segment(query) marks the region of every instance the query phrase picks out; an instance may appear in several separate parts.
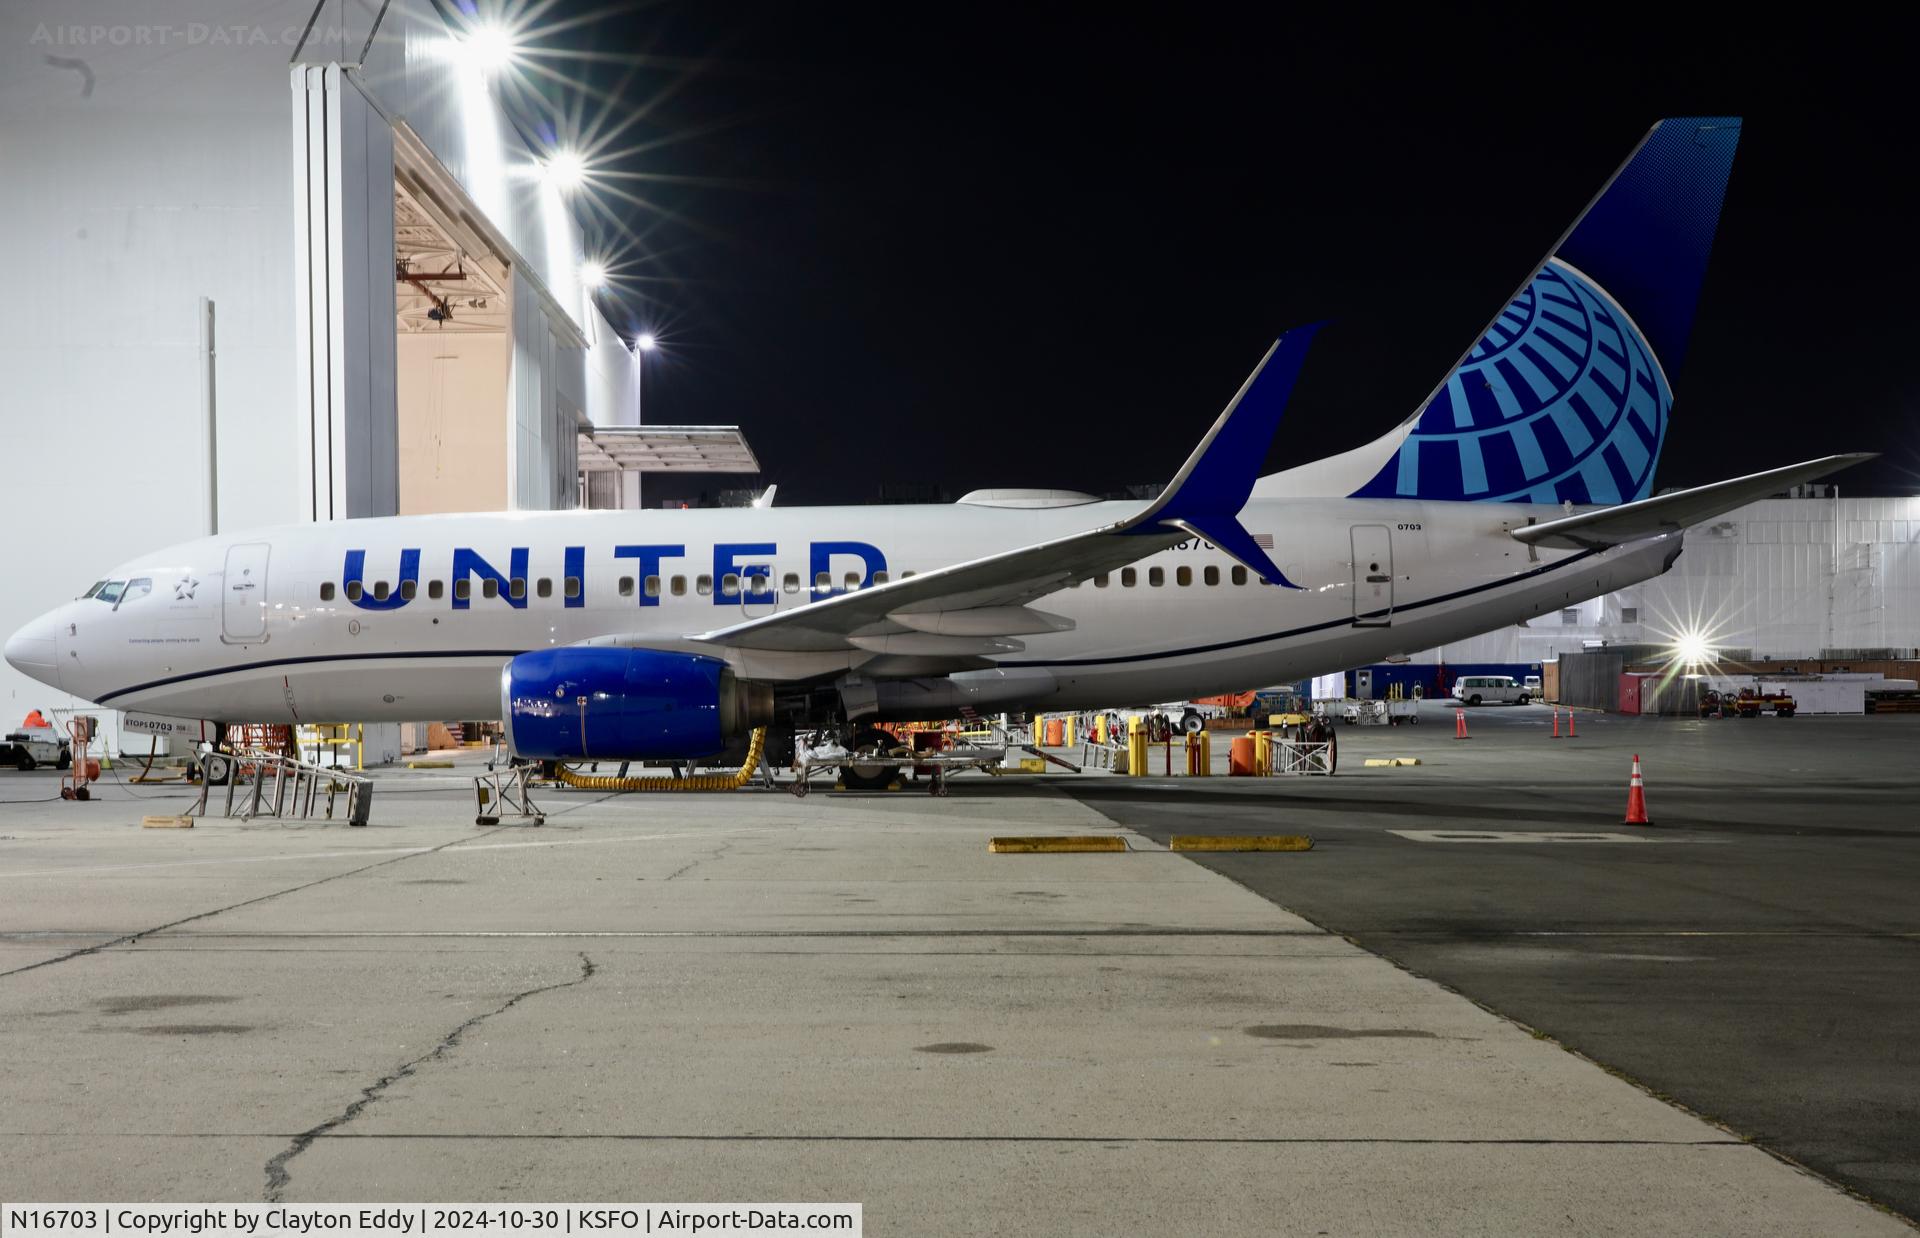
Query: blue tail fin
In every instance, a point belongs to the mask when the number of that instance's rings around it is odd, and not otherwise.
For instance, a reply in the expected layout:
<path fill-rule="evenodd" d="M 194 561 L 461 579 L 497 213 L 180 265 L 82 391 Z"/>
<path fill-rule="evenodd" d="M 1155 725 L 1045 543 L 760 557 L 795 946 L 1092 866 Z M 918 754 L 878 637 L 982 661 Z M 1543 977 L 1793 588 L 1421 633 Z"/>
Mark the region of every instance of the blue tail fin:
<path fill-rule="evenodd" d="M 1396 432 L 1398 448 L 1354 496 L 1469 501 L 1614 504 L 1648 497 L 1665 431 L 1740 131 L 1739 118 L 1668 119 L 1656 125 L 1414 418 Z"/>

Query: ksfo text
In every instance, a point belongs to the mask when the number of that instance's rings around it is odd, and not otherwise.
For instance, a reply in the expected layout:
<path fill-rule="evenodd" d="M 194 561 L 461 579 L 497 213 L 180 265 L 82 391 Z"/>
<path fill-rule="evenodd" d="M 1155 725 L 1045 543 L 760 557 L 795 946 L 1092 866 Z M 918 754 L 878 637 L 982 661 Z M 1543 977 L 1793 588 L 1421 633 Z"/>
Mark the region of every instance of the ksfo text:
<path fill-rule="evenodd" d="M 575 1204 L 224 1205 L 218 1204 L 12 1204 L 0 1209 L 0 1238 L 109 1238 L 119 1232 L 138 1238 L 259 1238 L 263 1235 L 401 1236 L 435 1238 L 458 1233 L 560 1235 L 579 1233 L 721 1235 L 778 1232 L 821 1232 L 858 1237 L 864 1229 L 860 1204 L 763 1203 Z"/>

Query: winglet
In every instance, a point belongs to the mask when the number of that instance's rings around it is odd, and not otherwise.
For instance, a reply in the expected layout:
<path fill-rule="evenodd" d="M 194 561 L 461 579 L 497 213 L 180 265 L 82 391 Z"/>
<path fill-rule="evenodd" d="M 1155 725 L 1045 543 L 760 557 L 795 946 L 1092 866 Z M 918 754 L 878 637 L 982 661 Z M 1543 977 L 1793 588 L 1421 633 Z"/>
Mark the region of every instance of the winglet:
<path fill-rule="evenodd" d="M 1295 588 L 1237 519 L 1263 466 L 1266 453 L 1302 367 L 1308 346 L 1323 324 L 1315 323 L 1286 332 L 1271 348 L 1162 494 L 1125 531 L 1149 532 L 1156 526 L 1175 526 L 1204 538 L 1263 578 Z"/>

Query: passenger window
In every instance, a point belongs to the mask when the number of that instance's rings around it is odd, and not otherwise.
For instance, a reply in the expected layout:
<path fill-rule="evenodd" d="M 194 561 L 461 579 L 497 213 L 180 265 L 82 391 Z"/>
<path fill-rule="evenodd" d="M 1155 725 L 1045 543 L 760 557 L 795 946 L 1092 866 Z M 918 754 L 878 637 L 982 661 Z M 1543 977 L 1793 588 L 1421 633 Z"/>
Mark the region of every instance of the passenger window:
<path fill-rule="evenodd" d="M 400 594 L 403 600 L 410 601 L 415 599 L 417 592 L 417 582 L 410 579 L 400 582 Z"/>
<path fill-rule="evenodd" d="M 347 582 L 345 589 L 345 596 L 349 601 L 358 602 L 363 597 L 363 587 L 360 581 Z"/>
<path fill-rule="evenodd" d="M 873 573 L 872 583 L 877 586 L 888 583 L 889 577 L 888 571 L 881 570 Z"/>
<path fill-rule="evenodd" d="M 484 598 L 494 599 L 499 596 L 499 582 L 493 578 L 488 578 L 483 582 L 482 591 Z"/>
<path fill-rule="evenodd" d="M 847 572 L 844 578 L 844 586 L 846 590 L 851 591 L 857 590 L 861 587 L 863 578 L 858 572 Z"/>
<path fill-rule="evenodd" d="M 633 595 L 635 582 L 632 576 L 623 576 L 619 578 L 618 589 L 619 595 L 625 597 Z"/>
<path fill-rule="evenodd" d="M 1163 569 L 1157 566 L 1149 569 L 1148 578 L 1149 586 L 1157 588 L 1163 586 L 1165 582 L 1165 577 Z"/>
<path fill-rule="evenodd" d="M 1136 569 L 1130 567 L 1122 569 L 1121 576 L 1121 583 L 1122 587 L 1129 588 L 1135 587 L 1137 580 L 1137 574 Z"/>
<path fill-rule="evenodd" d="M 527 583 L 525 579 L 515 577 L 510 582 L 510 594 L 513 599 L 525 599 L 527 591 Z"/>
<path fill-rule="evenodd" d="M 428 582 L 428 596 L 430 600 L 442 600 L 444 593 L 444 583 L 436 578 Z"/>
<path fill-rule="evenodd" d="M 709 596 L 712 592 L 713 585 L 711 576 L 704 574 L 697 576 L 696 585 L 696 593 L 700 596 Z"/>
<path fill-rule="evenodd" d="M 323 601 L 330 601 L 334 599 L 335 595 L 335 585 L 331 582 L 325 582 L 320 585 L 319 592 L 319 598 Z"/>
<path fill-rule="evenodd" d="M 373 595 L 375 600 L 384 602 L 388 599 L 390 591 L 388 582 L 382 581 L 377 581 L 373 590 Z"/>
<path fill-rule="evenodd" d="M 1096 588 L 1107 588 L 1110 584 L 1110 575 L 1107 573 L 1100 573 L 1093 577 L 1093 583 Z"/>
<path fill-rule="evenodd" d="M 686 578 L 681 575 L 676 575 L 671 578 L 670 587 L 672 596 L 683 596 L 686 591 Z"/>
<path fill-rule="evenodd" d="M 565 597 L 570 600 L 579 599 L 582 594 L 583 583 L 580 577 L 568 576 L 564 582 Z"/>
<path fill-rule="evenodd" d="M 757 595 L 764 594 L 767 590 L 770 582 L 769 577 L 757 573 L 747 577 L 747 592 Z"/>
<path fill-rule="evenodd" d="M 661 578 L 657 575 L 648 575 L 644 580 L 644 591 L 646 596 L 656 598 L 660 596 L 661 590 Z"/>
<path fill-rule="evenodd" d="M 910 569 L 902 572 L 901 575 L 902 579 L 910 578 L 916 575 L 916 571 Z"/>
<path fill-rule="evenodd" d="M 1243 566 L 1236 565 L 1231 570 L 1232 583 L 1237 586 L 1245 586 L 1248 582 L 1248 570 Z"/>
<path fill-rule="evenodd" d="M 471 580 L 463 578 L 454 582 L 454 593 L 457 600 L 469 600 L 471 595 Z"/>
<path fill-rule="evenodd" d="M 733 597 L 738 595 L 740 588 L 740 576 L 734 573 L 727 573 L 722 577 L 721 584 L 722 596 Z"/>
<path fill-rule="evenodd" d="M 1178 586 L 1185 587 L 1192 585 L 1192 572 L 1190 567 L 1182 565 L 1176 569 L 1176 582 Z"/>
<path fill-rule="evenodd" d="M 797 594 L 800 589 L 800 579 L 797 573 L 785 573 L 783 580 L 783 591 L 788 594 Z"/>
<path fill-rule="evenodd" d="M 1206 586 L 1219 586 L 1221 578 L 1219 568 L 1211 565 L 1203 568 L 1203 581 Z"/>
<path fill-rule="evenodd" d="M 816 574 L 814 584 L 815 591 L 822 594 L 831 592 L 831 577 L 829 572 L 822 571 Z"/>
<path fill-rule="evenodd" d="M 536 590 L 537 596 L 543 599 L 550 598 L 552 594 L 552 583 L 550 578 L 538 578 L 536 585 Z"/>

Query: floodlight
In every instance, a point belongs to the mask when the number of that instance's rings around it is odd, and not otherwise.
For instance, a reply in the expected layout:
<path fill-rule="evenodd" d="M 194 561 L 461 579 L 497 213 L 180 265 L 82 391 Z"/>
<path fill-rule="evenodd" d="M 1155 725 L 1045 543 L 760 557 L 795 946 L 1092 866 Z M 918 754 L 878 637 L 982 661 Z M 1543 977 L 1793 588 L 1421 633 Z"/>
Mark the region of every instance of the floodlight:
<path fill-rule="evenodd" d="M 585 182 L 587 170 L 585 159 L 575 150 L 564 149 L 554 153 L 543 166 L 543 176 L 550 184 L 563 191 L 571 191 Z"/>
<path fill-rule="evenodd" d="M 516 42 L 511 32 L 504 26 L 497 23 L 487 22 L 474 27 L 460 42 L 461 53 L 469 64 L 484 71 L 497 71 L 512 63 L 516 50 Z"/>

